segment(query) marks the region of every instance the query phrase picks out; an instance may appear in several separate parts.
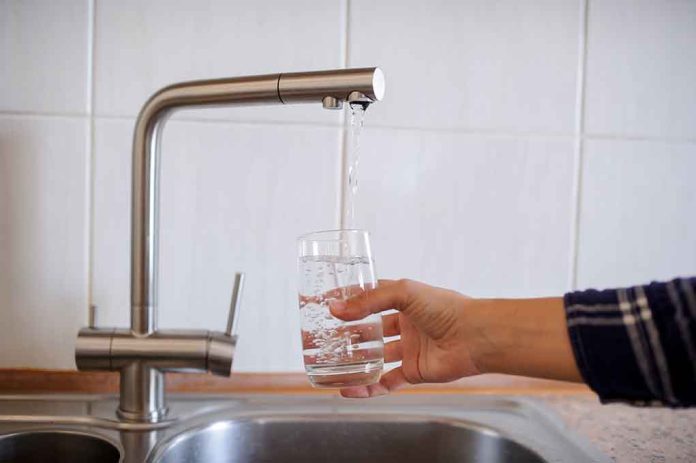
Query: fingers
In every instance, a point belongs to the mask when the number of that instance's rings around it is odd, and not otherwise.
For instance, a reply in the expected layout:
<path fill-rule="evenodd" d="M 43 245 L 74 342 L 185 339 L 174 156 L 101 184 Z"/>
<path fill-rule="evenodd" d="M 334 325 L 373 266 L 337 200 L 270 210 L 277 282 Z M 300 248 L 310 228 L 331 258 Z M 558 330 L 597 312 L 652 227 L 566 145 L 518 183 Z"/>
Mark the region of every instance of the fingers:
<path fill-rule="evenodd" d="M 386 343 L 384 346 L 384 362 L 387 363 L 402 361 L 403 357 L 402 345 L 400 340 L 397 340 Z"/>
<path fill-rule="evenodd" d="M 319 296 L 315 296 L 321 301 L 335 299 L 347 299 L 351 297 L 354 297 L 364 292 L 376 288 L 374 284 L 366 282 L 361 285 L 357 284 L 346 286 L 337 287 L 325 292 Z"/>
<path fill-rule="evenodd" d="M 354 320 L 361 319 L 373 313 L 377 313 L 392 309 L 401 310 L 405 309 L 407 301 L 407 297 L 405 285 L 387 280 L 384 280 L 384 284 L 372 290 L 366 291 L 345 301 L 341 300 L 331 301 L 330 306 L 332 314 L 338 318 L 345 320 Z"/>
<path fill-rule="evenodd" d="M 303 349 L 309 349 L 322 348 L 328 342 L 340 342 L 348 346 L 366 342 L 377 341 L 381 341 L 383 337 L 382 331 L 373 323 L 365 323 L 360 322 L 353 324 L 347 324 L 333 328 L 329 331 L 325 330 L 302 330 L 302 341 Z"/>
<path fill-rule="evenodd" d="M 410 384 L 406 378 L 401 367 L 397 367 L 383 375 L 379 383 L 367 386 L 362 386 L 346 388 L 342 388 L 340 392 L 343 397 L 350 398 L 364 398 L 381 396 L 402 388 L 405 386 Z"/>
<path fill-rule="evenodd" d="M 399 313 L 393 313 L 395 314 L 382 315 L 383 334 L 385 337 L 396 336 L 401 334 L 399 319 Z"/>
<path fill-rule="evenodd" d="M 351 297 L 354 297 L 366 291 L 374 289 L 377 285 L 371 282 L 365 282 L 362 284 L 357 284 L 339 287 L 332 289 L 324 293 L 317 298 L 330 299 L 347 299 Z M 377 281 L 379 286 L 387 286 L 395 284 L 396 280 L 381 279 Z"/>
<path fill-rule="evenodd" d="M 369 398 L 370 394 L 368 388 L 370 386 L 355 386 L 353 387 L 340 388 L 340 393 L 342 397 L 349 398 Z"/>
<path fill-rule="evenodd" d="M 404 374 L 402 367 L 401 366 L 391 370 L 382 376 L 379 385 L 383 387 L 387 392 L 392 392 L 402 388 L 412 383 L 407 380 Z"/>

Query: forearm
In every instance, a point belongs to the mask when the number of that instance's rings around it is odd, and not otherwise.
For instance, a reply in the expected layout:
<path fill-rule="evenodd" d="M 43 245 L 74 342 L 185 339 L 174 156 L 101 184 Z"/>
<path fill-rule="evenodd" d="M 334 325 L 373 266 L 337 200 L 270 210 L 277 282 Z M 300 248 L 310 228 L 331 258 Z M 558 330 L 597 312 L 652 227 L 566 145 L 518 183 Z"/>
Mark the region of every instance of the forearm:
<path fill-rule="evenodd" d="M 483 373 L 500 373 L 581 382 L 582 378 L 578 370 L 569 338 L 563 300 L 562 298 L 542 298 L 538 299 L 479 299 L 469 300 L 466 309 L 466 316 L 472 329 L 472 353 L 478 369 Z"/>

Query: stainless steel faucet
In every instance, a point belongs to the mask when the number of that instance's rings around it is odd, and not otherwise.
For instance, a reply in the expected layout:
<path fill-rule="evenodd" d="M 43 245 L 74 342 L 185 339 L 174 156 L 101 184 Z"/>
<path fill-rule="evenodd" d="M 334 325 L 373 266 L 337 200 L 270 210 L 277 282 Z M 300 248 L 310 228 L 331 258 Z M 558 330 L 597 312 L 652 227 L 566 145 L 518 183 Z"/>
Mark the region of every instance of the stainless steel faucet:
<path fill-rule="evenodd" d="M 92 326 L 79 330 L 75 356 L 78 370 L 107 370 L 120 372 L 120 403 L 117 412 L 120 419 L 143 422 L 158 422 L 168 414 L 165 398 L 164 372 L 208 372 L 229 377 L 237 339 L 232 333 L 235 313 L 240 303 L 243 275 L 237 273 L 226 332 L 194 330 L 158 330 L 157 326 L 160 140 L 167 117 L 179 108 L 309 103 L 321 103 L 326 109 L 340 109 L 345 101 L 366 105 L 382 99 L 385 87 L 383 75 L 379 67 L 310 72 L 264 75 L 178 83 L 161 89 L 146 102 L 138 117 L 134 133 L 132 179 L 131 328 L 96 328 Z"/>

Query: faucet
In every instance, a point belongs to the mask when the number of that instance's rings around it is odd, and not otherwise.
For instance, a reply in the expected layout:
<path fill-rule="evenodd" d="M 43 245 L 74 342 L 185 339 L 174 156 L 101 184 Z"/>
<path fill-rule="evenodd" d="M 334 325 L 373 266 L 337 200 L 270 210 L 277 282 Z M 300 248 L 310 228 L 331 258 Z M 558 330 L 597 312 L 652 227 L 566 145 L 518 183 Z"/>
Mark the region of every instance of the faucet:
<path fill-rule="evenodd" d="M 379 68 L 361 68 L 238 77 L 177 83 L 163 88 L 150 97 L 139 113 L 135 127 L 132 162 L 131 287 L 131 328 L 98 328 L 91 326 L 81 329 L 78 334 L 75 355 L 77 368 L 81 371 L 97 370 L 116 371 L 120 372 L 120 396 L 117 416 L 124 421 L 155 423 L 166 418 L 168 410 L 165 397 L 165 372 L 209 372 L 222 376 L 230 376 L 237 338 L 233 333 L 235 314 L 239 312 L 244 275 L 236 274 L 226 332 L 198 330 L 158 330 L 157 324 L 159 208 L 160 142 L 166 120 L 177 108 L 312 103 L 321 103 L 325 109 L 341 109 L 344 103 L 368 105 L 383 98 L 385 86 L 383 74 Z"/>

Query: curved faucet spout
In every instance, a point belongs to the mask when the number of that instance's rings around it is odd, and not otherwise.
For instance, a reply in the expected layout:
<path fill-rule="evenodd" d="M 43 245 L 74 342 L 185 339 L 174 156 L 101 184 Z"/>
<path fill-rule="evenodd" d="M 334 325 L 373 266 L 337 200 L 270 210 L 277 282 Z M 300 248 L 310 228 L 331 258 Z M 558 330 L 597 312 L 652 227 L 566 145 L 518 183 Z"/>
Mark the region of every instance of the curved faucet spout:
<path fill-rule="evenodd" d="M 132 211 L 131 236 L 132 244 L 131 267 L 131 330 L 136 334 L 149 334 L 157 329 L 156 312 L 157 308 L 159 211 L 159 148 L 162 131 L 168 116 L 176 109 L 206 106 L 235 106 L 310 103 L 315 102 L 331 108 L 341 107 L 344 100 L 352 101 L 358 95 L 367 103 L 382 100 L 385 88 L 383 72 L 378 68 L 352 69 L 265 75 L 179 83 L 164 88 L 152 96 L 146 103 L 139 114 L 134 133 L 132 172 Z M 334 104 L 327 105 L 328 100 Z"/>
<path fill-rule="evenodd" d="M 211 106 L 265 104 L 282 104 L 278 92 L 279 74 L 178 83 L 161 89 L 147 101 L 140 112 L 136 123 L 133 144 L 132 174 L 131 271 L 131 330 L 136 334 L 149 334 L 157 329 L 156 311 L 158 290 L 159 183 L 160 165 L 160 147 L 161 135 L 168 118 L 176 109 Z"/>

